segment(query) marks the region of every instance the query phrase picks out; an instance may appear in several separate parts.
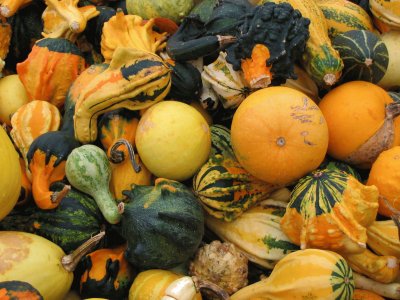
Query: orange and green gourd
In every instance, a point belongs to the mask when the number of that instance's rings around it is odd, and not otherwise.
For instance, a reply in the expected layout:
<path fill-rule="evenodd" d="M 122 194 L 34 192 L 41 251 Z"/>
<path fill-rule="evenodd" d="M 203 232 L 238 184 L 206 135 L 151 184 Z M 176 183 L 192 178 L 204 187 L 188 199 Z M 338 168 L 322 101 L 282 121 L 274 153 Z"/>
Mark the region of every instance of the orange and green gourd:
<path fill-rule="evenodd" d="M 353 177 L 343 172 L 333 171 L 324 169 L 314 171 L 301 179 L 294 188 L 286 212 L 281 221 L 281 228 L 291 241 L 298 245 L 303 249 L 310 248 L 317 248 L 338 251 L 345 253 L 360 253 L 365 250 L 367 239 L 366 228 L 375 221 L 378 209 L 378 189 L 374 186 L 365 186 Z"/>
<path fill-rule="evenodd" d="M 10 281 L 4 281 L 0 283 L 0 298 L 4 300 L 22 299 L 39 300 L 43 300 L 43 296 L 39 293 L 40 292 L 27 282 L 15 280 Z"/>

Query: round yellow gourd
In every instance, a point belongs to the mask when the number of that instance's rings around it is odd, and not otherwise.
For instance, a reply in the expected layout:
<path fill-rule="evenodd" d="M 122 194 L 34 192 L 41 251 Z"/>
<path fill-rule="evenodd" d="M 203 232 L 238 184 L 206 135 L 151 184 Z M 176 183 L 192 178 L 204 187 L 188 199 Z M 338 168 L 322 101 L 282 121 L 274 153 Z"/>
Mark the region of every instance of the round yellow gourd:
<path fill-rule="evenodd" d="M 196 109 L 185 103 L 174 101 L 162 101 L 149 108 L 143 115 L 138 124 L 135 142 L 139 154 L 144 164 L 153 175 L 174 180 L 181 181 L 188 179 L 198 170 L 207 159 L 211 148 L 211 139 L 209 126 L 204 118 Z"/>
<path fill-rule="evenodd" d="M 11 125 L 11 117 L 14 112 L 20 107 L 28 102 L 28 96 L 25 89 L 17 74 L 6 76 L 0 79 L 0 123 L 6 123 L 7 125 Z"/>
<path fill-rule="evenodd" d="M 21 169 L 19 163 L 19 156 L 5 130 L 0 126 L 0 164 L 1 168 L 0 177 L 0 221 L 12 210 L 16 203 L 18 199 L 20 193 L 22 176 L 21 173 Z"/>
<path fill-rule="evenodd" d="M 0 282 L 7 281 L 25 281 L 31 285 L 47 300 L 59 300 L 64 298 L 70 289 L 73 279 L 73 272 L 66 270 L 63 266 L 61 261 L 65 253 L 59 246 L 40 236 L 28 233 L 15 231 L 0 231 Z"/>

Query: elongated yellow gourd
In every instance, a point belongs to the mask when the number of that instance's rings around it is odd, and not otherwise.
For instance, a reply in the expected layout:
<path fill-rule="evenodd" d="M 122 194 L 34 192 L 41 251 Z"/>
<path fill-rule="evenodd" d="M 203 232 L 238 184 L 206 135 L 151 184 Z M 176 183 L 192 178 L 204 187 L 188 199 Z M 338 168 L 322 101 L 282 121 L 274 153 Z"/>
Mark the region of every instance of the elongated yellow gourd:
<path fill-rule="evenodd" d="M 20 193 L 21 183 L 21 177 L 22 179 L 21 170 L 19 164 L 19 156 L 5 130 L 0 126 L 0 164 L 1 168 L 0 177 L 0 220 L 2 220 L 12 209 L 15 205 L 18 199 Z"/>

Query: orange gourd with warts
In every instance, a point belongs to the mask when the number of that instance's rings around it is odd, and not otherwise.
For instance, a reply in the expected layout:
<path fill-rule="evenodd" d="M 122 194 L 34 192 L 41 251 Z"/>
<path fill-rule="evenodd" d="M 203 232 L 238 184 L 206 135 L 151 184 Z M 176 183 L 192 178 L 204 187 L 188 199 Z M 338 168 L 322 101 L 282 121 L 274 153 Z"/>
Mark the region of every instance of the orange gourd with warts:
<path fill-rule="evenodd" d="M 251 58 L 249 58 L 242 60 L 241 68 L 244 74 L 244 78 L 252 89 L 260 88 L 264 88 L 269 86 L 271 82 L 272 78 L 271 71 L 270 72 L 271 67 L 267 65 L 267 61 L 270 57 L 270 53 L 268 49 L 265 45 L 261 44 L 256 44 L 252 50 Z"/>

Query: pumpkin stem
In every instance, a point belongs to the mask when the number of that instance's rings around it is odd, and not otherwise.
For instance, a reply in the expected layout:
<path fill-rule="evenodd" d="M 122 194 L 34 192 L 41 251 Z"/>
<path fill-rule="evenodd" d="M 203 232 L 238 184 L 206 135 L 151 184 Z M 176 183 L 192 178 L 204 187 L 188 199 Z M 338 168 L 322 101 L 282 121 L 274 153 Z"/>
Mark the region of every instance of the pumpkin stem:
<path fill-rule="evenodd" d="M 201 279 L 195 276 L 191 277 L 195 286 L 197 292 L 199 292 L 203 289 L 210 291 L 220 299 L 226 300 L 230 299 L 229 294 L 223 289 L 217 285 L 209 281 Z"/>
<path fill-rule="evenodd" d="M 65 270 L 70 271 L 68 272 L 73 272 L 78 264 L 82 258 L 82 257 L 86 255 L 93 250 L 93 249 L 100 241 L 105 235 L 105 231 L 99 231 L 101 232 L 91 238 L 85 242 L 71 253 L 71 254 L 63 256 L 61 260 L 61 263 Z"/>
<path fill-rule="evenodd" d="M 141 166 L 136 162 L 134 150 L 132 146 L 127 140 L 122 138 L 122 139 L 117 140 L 111 148 L 110 153 L 110 158 L 111 162 L 116 163 L 121 163 L 124 159 L 124 152 L 116 149 L 120 146 L 124 145 L 127 147 L 130 158 L 131 163 L 136 173 L 139 173 L 141 170 Z"/>
<path fill-rule="evenodd" d="M 220 48 L 224 48 L 223 47 L 235 42 L 236 42 L 237 38 L 234 36 L 230 36 L 232 35 L 224 36 L 218 35 L 215 37 L 217 37 L 219 44 Z"/>

